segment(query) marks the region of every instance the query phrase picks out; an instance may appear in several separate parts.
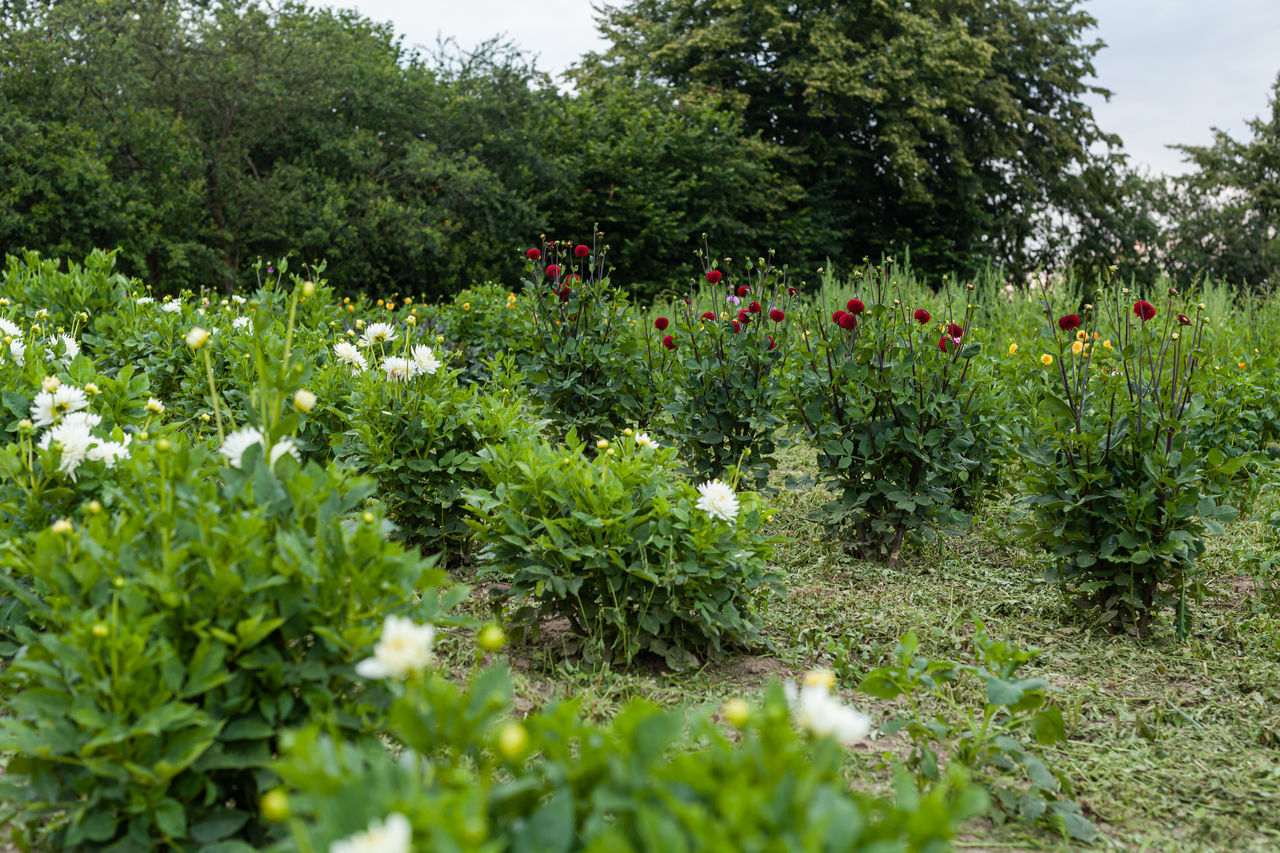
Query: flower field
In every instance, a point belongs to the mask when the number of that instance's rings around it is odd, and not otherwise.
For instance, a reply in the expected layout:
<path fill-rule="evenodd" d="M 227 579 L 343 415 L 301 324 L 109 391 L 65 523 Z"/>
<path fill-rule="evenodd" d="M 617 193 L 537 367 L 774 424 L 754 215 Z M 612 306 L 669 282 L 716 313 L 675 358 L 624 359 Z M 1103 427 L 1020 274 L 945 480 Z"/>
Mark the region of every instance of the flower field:
<path fill-rule="evenodd" d="M 326 280 L 325 268 L 263 263 L 256 291 L 154 295 L 101 251 L 77 266 L 30 255 L 7 260 L 0 286 L 0 819 L 17 850 L 370 851 L 1137 849 L 1274 850 L 1280 842 L 1280 505 L 1275 494 L 1280 300 L 1213 286 L 1132 290 L 1123 281 L 921 281 L 894 261 L 799 279 L 776 258 L 716 259 L 707 245 L 667 299 L 640 306 L 618 285 L 599 240 L 524 246 L 524 280 L 479 284 L 436 304 L 406 294 L 352 295 L 358 283 Z"/>

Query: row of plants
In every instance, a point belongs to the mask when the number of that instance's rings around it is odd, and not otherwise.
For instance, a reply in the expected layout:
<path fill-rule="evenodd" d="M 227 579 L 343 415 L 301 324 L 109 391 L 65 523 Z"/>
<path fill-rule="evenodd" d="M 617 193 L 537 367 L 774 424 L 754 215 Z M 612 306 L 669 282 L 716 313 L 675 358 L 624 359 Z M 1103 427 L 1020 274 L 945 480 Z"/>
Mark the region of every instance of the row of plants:
<path fill-rule="evenodd" d="M 381 834 L 455 848 L 657 849 L 682 836 L 713 848 L 795 833 L 794 849 L 859 849 L 878 840 L 922 850 L 978 806 L 971 788 L 937 768 L 943 751 L 990 790 L 1000 811 L 1087 836 L 1064 779 L 1039 765 L 1033 746 L 990 738 L 1028 726 L 1042 745 L 1060 737 L 1044 688 L 1012 673 L 1032 658 L 981 638 L 978 669 L 952 665 L 932 681 L 960 709 L 966 673 L 991 685 L 978 743 L 955 728 L 921 721 L 907 765 L 917 790 L 888 800 L 848 794 L 835 740 L 863 738 L 873 727 L 837 701 L 827 677 L 766 698 L 761 713 L 725 706 L 732 733 L 708 716 L 639 706 L 606 726 L 583 721 L 572 706 L 541 711 L 511 728 L 508 678 L 497 667 L 465 687 L 428 669 L 436 630 L 453 645 L 477 624 L 453 612 L 468 591 L 422 554 L 440 552 L 451 576 L 485 582 L 496 614 L 518 638 L 559 617 L 578 639 L 570 648 L 593 660 L 625 663 L 655 654 L 676 670 L 762 643 L 762 616 L 784 581 L 768 565 L 772 452 L 779 442 L 803 441 L 815 450 L 826 527 L 860 556 L 897 561 L 903 548 L 965 519 L 986 490 L 1018 480 L 1028 509 L 1024 536 L 1046 547 L 1048 576 L 1112 623 L 1143 633 L 1158 610 L 1173 605 L 1177 631 L 1188 631 L 1203 536 L 1233 513 L 1217 496 L 1267 467 L 1271 425 L 1259 411 L 1252 436 L 1222 426 L 1222 407 L 1265 396 L 1263 357 L 1238 362 L 1233 403 L 1205 393 L 1221 319 L 1170 291 L 1158 307 L 1112 284 L 1078 306 L 1039 296 L 1040 336 L 996 347 L 975 285 L 925 293 L 887 265 L 811 288 L 766 257 L 738 265 L 704 251 L 694 287 L 671 307 L 646 317 L 610 281 L 602 245 L 547 243 L 528 251 L 529 277 L 519 291 L 480 286 L 439 305 L 337 298 L 318 269 L 263 264 L 255 294 L 153 300 L 100 254 L 67 269 L 35 256 L 10 260 L 4 282 L 0 483 L 3 685 L 7 820 L 55 847 L 243 849 L 292 837 L 300 850 Z M 714 784 L 754 761 L 755 749 L 776 759 L 741 796 L 721 797 Z M 875 697 L 918 689 L 889 671 L 861 686 Z M 635 761 L 609 760 L 571 745 L 599 741 Z M 1025 774 L 1012 789 L 995 784 L 991 767 Z M 353 777 L 378 793 L 342 803 Z M 780 792 L 796 778 L 806 779 L 803 798 Z M 757 796 L 778 809 L 740 808 Z M 471 816 L 443 830 L 440 815 Z"/>

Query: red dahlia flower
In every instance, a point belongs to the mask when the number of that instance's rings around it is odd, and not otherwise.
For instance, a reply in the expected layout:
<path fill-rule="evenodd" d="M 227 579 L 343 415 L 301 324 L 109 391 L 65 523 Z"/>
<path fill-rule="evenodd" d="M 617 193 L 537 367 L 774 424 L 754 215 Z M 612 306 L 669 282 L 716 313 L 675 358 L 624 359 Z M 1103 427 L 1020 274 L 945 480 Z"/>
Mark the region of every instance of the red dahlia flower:
<path fill-rule="evenodd" d="M 713 321 L 717 318 L 713 312 L 707 311 L 709 312 L 705 312 L 700 316 L 704 320 Z"/>
<path fill-rule="evenodd" d="M 751 318 L 749 313 L 745 310 L 739 310 L 737 315 L 738 319 L 741 323 L 745 325 L 751 323 Z"/>
<path fill-rule="evenodd" d="M 860 314 L 865 310 L 865 306 L 863 302 L 856 298 L 851 298 L 847 303 L 846 307 L 848 312 L 856 316 Z"/>
<path fill-rule="evenodd" d="M 735 334 L 740 331 L 740 325 L 738 320 L 732 321 L 733 325 L 733 329 Z"/>
<path fill-rule="evenodd" d="M 657 330 L 662 331 L 666 330 L 669 324 L 668 318 L 660 317 L 654 320 L 654 325 Z"/>
<path fill-rule="evenodd" d="M 788 286 L 787 291 L 788 295 L 793 296 L 797 294 L 799 290 L 793 286 Z"/>
<path fill-rule="evenodd" d="M 838 322 L 842 329 L 851 331 L 857 327 L 857 319 L 855 315 L 848 313 L 842 313 L 842 315 L 839 319 Z"/>
<path fill-rule="evenodd" d="M 1133 313 L 1139 317 L 1143 323 L 1153 318 L 1156 313 L 1155 307 L 1150 303 L 1144 300 L 1138 300 L 1133 307 Z"/>
<path fill-rule="evenodd" d="M 914 318 L 919 324 L 924 325 L 928 323 L 931 319 L 931 315 L 927 310 L 920 308 L 915 311 L 913 315 Z"/>
<path fill-rule="evenodd" d="M 776 343 L 774 338 L 771 335 L 769 338 L 769 346 L 766 348 L 771 351 L 776 348 Z"/>
<path fill-rule="evenodd" d="M 749 305 L 747 309 L 750 313 L 760 313 L 763 309 L 759 302 L 753 300 Z"/>
<path fill-rule="evenodd" d="M 559 276 L 561 270 L 557 264 L 551 264 L 547 266 L 545 271 L 547 276 L 553 278 Z"/>
<path fill-rule="evenodd" d="M 770 310 L 769 317 L 773 322 L 778 323 L 782 322 L 785 318 L 785 313 L 779 309 L 775 308 Z"/>
<path fill-rule="evenodd" d="M 750 287 L 744 285 L 738 287 L 736 293 L 738 297 L 742 298 L 748 295 L 750 291 Z"/>
<path fill-rule="evenodd" d="M 663 346 L 669 350 L 674 350 L 677 346 L 673 336 L 669 335 L 664 337 L 662 342 Z"/>
<path fill-rule="evenodd" d="M 1180 325 L 1187 326 L 1192 325 L 1192 322 L 1188 316 L 1180 313 L 1177 315 L 1177 319 Z"/>
<path fill-rule="evenodd" d="M 1075 314 L 1069 314 L 1059 318 L 1058 323 L 1059 328 L 1064 331 L 1072 331 L 1080 327 L 1081 323 L 1080 317 Z"/>
<path fill-rule="evenodd" d="M 832 315 L 832 319 L 835 323 L 839 324 L 842 317 L 846 315 L 847 312 L 843 310 L 836 310 Z"/>
<path fill-rule="evenodd" d="M 959 347 L 961 342 L 959 337 L 944 336 L 939 341 L 938 346 L 943 352 L 954 351 Z"/>
<path fill-rule="evenodd" d="M 947 335 L 953 338 L 961 338 L 964 332 L 963 328 L 957 324 L 951 322 L 946 328 Z"/>
<path fill-rule="evenodd" d="M 538 260 L 541 256 L 541 251 L 537 248 L 530 248 L 525 253 L 527 258 L 531 260 Z"/>
<path fill-rule="evenodd" d="M 576 256 L 580 258 L 585 257 L 590 254 L 590 247 L 580 244 L 575 247 L 574 252 Z"/>
<path fill-rule="evenodd" d="M 572 292 L 570 288 L 566 286 L 556 292 L 562 302 L 567 302 Z"/>
<path fill-rule="evenodd" d="M 722 278 L 722 273 L 718 270 L 712 270 L 706 273 L 706 278 L 707 282 L 714 285 L 720 282 Z"/>

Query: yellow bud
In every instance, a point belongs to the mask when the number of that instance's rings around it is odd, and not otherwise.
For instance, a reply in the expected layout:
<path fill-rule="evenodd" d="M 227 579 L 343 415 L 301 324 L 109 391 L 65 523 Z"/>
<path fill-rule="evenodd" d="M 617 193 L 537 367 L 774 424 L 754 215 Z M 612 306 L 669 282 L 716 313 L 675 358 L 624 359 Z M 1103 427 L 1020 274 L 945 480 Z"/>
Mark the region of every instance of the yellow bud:
<path fill-rule="evenodd" d="M 73 530 L 73 524 L 67 519 L 59 519 L 51 525 L 52 531 L 57 534 L 70 534 Z"/>
<path fill-rule="evenodd" d="M 603 450 L 608 448 L 610 443 L 607 439 L 601 438 L 596 442 L 596 446 L 598 450 Z"/>
<path fill-rule="evenodd" d="M 108 637 L 110 632 L 108 627 L 105 623 L 99 622 L 93 625 L 91 630 L 94 636 L 100 638 L 104 638 Z"/>
<path fill-rule="evenodd" d="M 1011 343 L 1008 350 L 1009 355 L 1014 355 L 1018 350 L 1018 345 L 1015 343 Z"/>
<path fill-rule="evenodd" d="M 61 384 L 60 380 L 55 376 L 46 376 L 42 381 L 42 389 L 47 392 L 52 392 L 57 390 Z"/>
<path fill-rule="evenodd" d="M 162 437 L 156 441 L 156 449 L 160 452 L 168 452 L 171 448 L 171 444 L 168 439 Z"/>
<path fill-rule="evenodd" d="M 494 652 L 500 649 L 505 645 L 506 639 L 505 632 L 498 625 L 490 624 L 483 627 L 479 633 L 477 639 L 478 645 L 483 651 L 490 652 Z"/>
<path fill-rule="evenodd" d="M 96 499 L 90 501 L 87 506 L 89 513 L 95 515 L 100 513 L 103 508 L 101 503 Z"/>
<path fill-rule="evenodd" d="M 831 670 L 825 669 L 815 669 L 807 672 L 804 677 L 804 684 L 807 686 L 824 686 L 829 690 L 834 690 L 836 682 L 835 675 Z"/>
<path fill-rule="evenodd" d="M 750 707 L 746 701 L 738 696 L 725 702 L 722 708 L 722 716 L 733 726 L 740 729 L 745 726 L 750 716 Z"/>
<path fill-rule="evenodd" d="M 317 402 L 317 398 L 314 393 L 306 389 L 299 389 L 295 394 L 293 400 L 295 408 L 299 411 L 305 413 L 311 412 L 314 408 Z"/>
<path fill-rule="evenodd" d="M 315 291 L 315 284 L 311 281 L 303 281 L 302 290 L 302 295 L 304 298 L 308 298 L 314 295 Z"/>
<path fill-rule="evenodd" d="M 98 386 L 92 382 L 88 382 L 84 387 L 85 392 L 95 396 L 100 394 L 101 392 Z"/>
<path fill-rule="evenodd" d="M 361 516 L 362 520 L 366 523 L 372 523 L 375 521 L 375 517 L 373 513 L 366 510 Z"/>
<path fill-rule="evenodd" d="M 276 788 L 267 792 L 262 796 L 260 804 L 262 816 L 269 821 L 278 823 L 287 820 L 290 816 L 290 806 L 287 796 L 283 790 Z"/>
<path fill-rule="evenodd" d="M 629 427 L 623 429 L 623 435 L 629 437 L 633 435 L 633 430 Z"/>
<path fill-rule="evenodd" d="M 200 417 L 203 422 L 208 423 L 211 419 L 209 413 L 202 413 Z"/>
<path fill-rule="evenodd" d="M 512 759 L 520 757 L 528 747 L 529 736 L 524 726 L 516 722 L 509 722 L 502 727 L 499 734 L 498 743 L 499 750 L 505 758 Z"/>
<path fill-rule="evenodd" d="M 412 326 L 416 325 L 417 321 L 417 317 L 411 314 L 405 318 L 407 325 Z"/>

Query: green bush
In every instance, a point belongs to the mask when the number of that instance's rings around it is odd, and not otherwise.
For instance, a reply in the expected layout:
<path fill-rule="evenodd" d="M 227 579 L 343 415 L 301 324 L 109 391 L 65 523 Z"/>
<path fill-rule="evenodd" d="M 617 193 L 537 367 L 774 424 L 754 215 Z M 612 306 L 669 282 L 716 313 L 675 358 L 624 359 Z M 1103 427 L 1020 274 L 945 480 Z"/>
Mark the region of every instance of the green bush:
<path fill-rule="evenodd" d="M 1023 433 L 1018 448 L 1026 466 L 1021 489 L 1029 517 L 1015 527 L 1025 540 L 1048 552 L 1046 579 L 1059 585 L 1072 602 L 1095 609 L 1102 622 L 1144 634 L 1153 615 L 1169 605 L 1175 608 L 1177 634 L 1185 636 L 1190 620 L 1188 600 L 1198 598 L 1204 589 L 1194 574 L 1195 560 L 1204 551 L 1203 532 L 1217 531 L 1236 514 L 1231 506 L 1219 506 L 1202 481 L 1203 449 L 1188 444 L 1188 430 L 1206 422 L 1202 365 L 1203 313 L 1192 308 L 1194 319 L 1180 312 L 1172 289 L 1162 310 L 1117 285 L 1097 292 L 1096 307 L 1087 306 L 1083 318 L 1073 313 L 1058 316 L 1046 297 L 1047 333 L 1040 374 L 1025 383 L 1026 407 L 1037 415 Z"/>
<path fill-rule="evenodd" d="M 658 654 L 676 669 L 696 664 L 700 658 L 717 656 L 726 645 L 760 644 L 758 601 L 777 586 L 778 578 L 764 565 L 774 541 L 758 533 L 766 511 L 754 494 L 741 495 L 740 509 L 729 486 L 718 482 L 702 487 L 723 499 L 703 497 L 677 475 L 674 452 L 649 446 L 646 435 L 620 436 L 590 459 L 573 432 L 565 449 L 532 442 L 493 444 L 479 454 L 488 487 L 466 494 L 472 527 L 482 547 L 482 577 L 511 584 L 498 598 L 515 606 L 513 618 L 527 628 L 548 617 L 565 617 L 593 656 L 629 661 L 642 650 Z"/>
<path fill-rule="evenodd" d="M 691 288 L 686 299 L 674 306 L 673 319 L 658 317 L 646 343 L 671 398 L 665 407 L 672 420 L 671 431 L 697 479 L 720 478 L 730 465 L 749 474 L 753 488 L 764 489 L 774 464 L 775 430 L 784 423 L 780 413 L 784 382 L 780 375 L 793 344 L 791 327 L 797 290 L 787 285 L 785 271 L 760 257 L 758 264 L 747 260 L 742 275 L 733 275 L 726 269 L 706 269 L 704 288 Z"/>
<path fill-rule="evenodd" d="M 285 850 L 324 850 L 340 840 L 364 835 L 371 826 L 395 827 L 411 849 L 450 851 L 678 851 L 777 850 L 800 851 L 928 851 L 944 849 L 954 824 L 983 810 L 982 792 L 957 780 L 923 795 L 902 783 L 895 798 L 851 792 L 843 772 L 846 753 L 832 737 L 809 738 L 796 732 L 782 688 L 773 684 L 759 709 L 744 708 L 731 730 L 713 721 L 707 711 L 662 710 L 644 700 L 634 701 L 606 725 L 584 723 L 574 702 L 541 709 L 519 721 L 502 722 L 511 709 L 511 683 L 505 669 L 493 668 L 476 675 L 464 689 L 437 672 L 412 682 L 392 710 L 388 736 L 402 749 L 396 758 L 377 740 L 350 743 L 308 728 L 292 739 L 279 771 L 294 792 L 275 795 L 282 816 L 290 813 L 295 842 Z"/>
<path fill-rule="evenodd" d="M 817 450 L 819 479 L 836 493 L 819 514 L 827 527 L 848 539 L 852 547 L 863 556 L 897 560 L 907 535 L 917 539 L 937 526 L 960 524 L 968 519 L 956 506 L 955 485 L 965 483 L 980 466 L 974 451 L 995 444 L 994 429 L 972 403 L 984 378 L 980 344 L 972 340 L 974 307 L 968 304 L 938 319 L 907 301 L 900 283 L 882 266 L 859 278 L 861 291 L 831 312 L 825 296 L 801 316 L 803 341 L 797 352 L 796 378 L 791 388 L 789 416 Z"/>
<path fill-rule="evenodd" d="M 386 540 L 386 528 L 375 511 L 360 511 L 375 487 L 336 468 L 299 467 L 287 452 L 271 468 L 262 460 L 262 444 L 251 445 L 235 468 L 226 466 L 206 450 L 175 436 L 132 443 L 133 455 L 118 466 L 119 482 L 76 516 L 24 539 L 9 539 L 0 552 L 0 584 L 30 608 L 31 624 L 20 631 L 22 647 L 2 678 L 8 709 L 0 724 L 3 748 L 10 756 L 3 779 L 5 814 L 28 844 L 37 840 L 47 849 L 249 849 L 271 835 L 256 815 L 259 795 L 274 779 L 270 769 L 280 731 L 320 717 L 347 731 L 368 731 L 381 723 L 385 693 L 354 678 L 356 654 L 371 645 L 385 614 L 408 613 L 425 620 L 436 620 L 458 593 L 438 599 L 444 576 L 422 557 Z"/>

